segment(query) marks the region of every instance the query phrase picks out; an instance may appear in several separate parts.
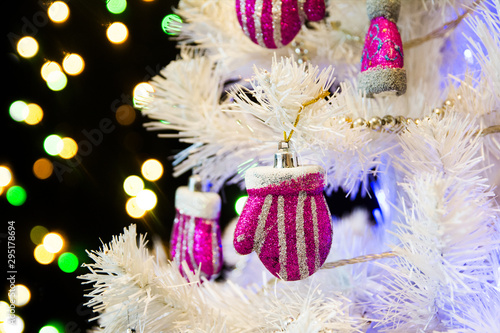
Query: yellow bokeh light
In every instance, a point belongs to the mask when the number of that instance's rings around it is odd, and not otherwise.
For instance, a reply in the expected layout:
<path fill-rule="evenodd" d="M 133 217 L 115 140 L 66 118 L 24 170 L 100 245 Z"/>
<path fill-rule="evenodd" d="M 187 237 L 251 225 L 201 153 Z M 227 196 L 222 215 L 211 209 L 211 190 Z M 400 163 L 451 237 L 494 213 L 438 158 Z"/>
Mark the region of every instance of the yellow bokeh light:
<path fill-rule="evenodd" d="M 142 217 L 145 215 L 146 211 L 138 206 L 137 203 L 137 199 L 136 197 L 132 197 L 127 201 L 126 206 L 126 210 L 127 214 L 133 218 L 137 219 Z"/>
<path fill-rule="evenodd" d="M 43 180 L 48 178 L 52 175 L 53 171 L 53 165 L 51 161 L 46 158 L 40 158 L 34 163 L 33 168 L 33 172 L 35 176 L 39 179 Z"/>
<path fill-rule="evenodd" d="M 17 306 L 23 306 L 27 304 L 30 300 L 31 296 L 30 290 L 24 285 L 20 284 L 16 284 L 13 289 L 15 290 L 9 291 L 9 301 Z"/>
<path fill-rule="evenodd" d="M 49 78 L 49 76 L 52 72 L 57 71 L 61 72 L 62 71 L 61 67 L 57 62 L 53 61 L 47 61 L 42 65 L 41 70 L 41 75 L 42 77 L 46 82 Z"/>
<path fill-rule="evenodd" d="M 67 4 L 65 2 L 61 1 L 55 1 L 49 6 L 48 11 L 48 15 L 51 20 L 52 21 L 56 23 L 62 23 L 66 21 L 68 19 L 69 15 L 69 8 Z"/>
<path fill-rule="evenodd" d="M 65 72 L 70 75 L 76 75 L 80 74 L 83 70 L 85 66 L 85 64 L 83 58 L 79 55 L 75 53 L 71 53 L 73 54 L 67 54 L 64 58 L 62 62 L 62 65 Z"/>
<path fill-rule="evenodd" d="M 152 191 L 148 189 L 144 189 L 137 194 L 136 199 L 137 206 L 141 209 L 145 210 L 149 210 L 153 209 L 156 205 L 157 203 L 157 199 L 156 194 Z"/>
<path fill-rule="evenodd" d="M 8 317 L 10 318 L 2 323 L 1 321 L 0 323 L 0 333 L 20 333 L 24 332 L 25 326 L 24 320 L 18 315 L 14 315 L 12 317 Z"/>
<path fill-rule="evenodd" d="M 10 184 L 10 183 L 12 179 L 12 174 L 9 168 L 5 166 L 0 166 L 0 187 L 4 187 Z"/>
<path fill-rule="evenodd" d="M 124 24 L 120 22 L 113 22 L 107 29 L 106 34 L 109 41 L 113 43 L 118 44 L 123 43 L 128 37 L 128 30 L 125 24 Z"/>
<path fill-rule="evenodd" d="M 30 125 L 34 125 L 39 124 L 43 117 L 43 112 L 42 108 L 38 105 L 34 103 L 30 103 L 29 105 L 28 103 L 28 114 L 24 121 L 28 124 Z"/>
<path fill-rule="evenodd" d="M 122 105 L 117 108 L 115 116 L 118 123 L 122 125 L 129 125 L 133 123 L 135 121 L 136 117 L 136 113 L 133 107 L 127 104 L 123 104 L 125 105 Z"/>
<path fill-rule="evenodd" d="M 42 243 L 44 237 L 48 232 L 47 228 L 46 228 L 42 226 L 38 225 L 34 227 L 33 227 L 30 232 L 30 238 L 32 242 L 36 245 L 38 245 Z"/>
<path fill-rule="evenodd" d="M 78 146 L 74 139 L 68 137 L 64 137 L 58 144 L 59 156 L 65 159 L 69 159 L 74 157 L 77 153 L 78 149 Z"/>
<path fill-rule="evenodd" d="M 142 165 L 141 171 L 144 178 L 150 181 L 155 181 L 159 179 L 163 174 L 163 166 L 158 160 L 154 159 L 150 159 L 146 161 L 142 164 Z"/>
<path fill-rule="evenodd" d="M 10 308 L 8 303 L 4 301 L 0 301 L 0 322 L 2 322 L 6 321 L 8 317 L 10 312 Z"/>
<path fill-rule="evenodd" d="M 141 191 L 144 189 L 144 183 L 143 181 L 140 177 L 133 175 L 126 178 L 123 184 L 124 192 L 130 196 L 135 196 Z"/>
<path fill-rule="evenodd" d="M 146 103 L 151 100 L 152 96 L 152 95 L 155 91 L 153 86 L 149 83 L 145 82 L 141 82 L 134 87 L 133 94 L 133 98 L 134 106 L 139 108 Z"/>
<path fill-rule="evenodd" d="M 64 243 L 62 236 L 57 233 L 53 232 L 46 234 L 43 239 L 43 243 L 44 247 L 48 252 L 53 253 L 57 253 L 61 251 L 63 247 Z"/>
<path fill-rule="evenodd" d="M 35 248 L 34 253 L 35 260 L 41 264 L 45 265 L 49 264 L 54 260 L 55 256 L 55 254 L 50 252 L 46 250 L 45 246 L 42 244 L 40 244 Z"/>
<path fill-rule="evenodd" d="M 30 36 L 27 36 L 20 39 L 17 44 L 17 50 L 20 56 L 24 57 L 25 58 L 30 58 L 36 55 L 38 51 L 39 48 L 38 43 L 35 38 L 34 38 Z"/>

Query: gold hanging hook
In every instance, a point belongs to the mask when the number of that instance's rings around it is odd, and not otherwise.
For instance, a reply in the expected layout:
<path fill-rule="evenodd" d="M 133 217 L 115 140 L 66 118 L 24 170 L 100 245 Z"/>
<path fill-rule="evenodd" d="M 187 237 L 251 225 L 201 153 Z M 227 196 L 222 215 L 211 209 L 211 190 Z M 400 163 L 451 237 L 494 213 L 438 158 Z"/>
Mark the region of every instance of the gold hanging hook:
<path fill-rule="evenodd" d="M 293 128 L 296 128 L 297 125 L 300 119 L 301 112 L 302 112 L 304 108 L 317 102 L 321 99 L 322 99 L 330 95 L 330 91 L 322 91 L 318 96 L 302 104 L 297 114 L 297 116 L 294 123 Z M 289 142 L 294 132 L 294 129 L 292 129 L 287 138 L 286 131 L 284 131 L 284 140 L 285 142 Z"/>

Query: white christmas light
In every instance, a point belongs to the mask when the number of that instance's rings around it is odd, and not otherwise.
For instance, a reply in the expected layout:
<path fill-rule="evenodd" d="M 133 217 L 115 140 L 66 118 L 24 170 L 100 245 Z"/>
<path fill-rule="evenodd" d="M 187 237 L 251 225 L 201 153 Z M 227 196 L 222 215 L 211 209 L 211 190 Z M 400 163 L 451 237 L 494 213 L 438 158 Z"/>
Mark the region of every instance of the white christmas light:
<path fill-rule="evenodd" d="M 148 189 L 144 189 L 137 194 L 136 199 L 137 206 L 142 209 L 147 211 L 152 209 L 156 206 L 157 202 L 157 198 L 156 194 L 152 191 Z"/>

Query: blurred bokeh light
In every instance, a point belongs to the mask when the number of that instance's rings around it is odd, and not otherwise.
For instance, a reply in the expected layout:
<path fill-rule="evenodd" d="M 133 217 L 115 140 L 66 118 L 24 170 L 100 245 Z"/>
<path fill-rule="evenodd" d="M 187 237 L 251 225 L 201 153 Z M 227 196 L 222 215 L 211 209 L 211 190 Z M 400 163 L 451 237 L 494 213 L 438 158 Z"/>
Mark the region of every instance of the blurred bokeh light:
<path fill-rule="evenodd" d="M 61 251 L 64 245 L 64 241 L 61 235 L 57 233 L 53 232 L 49 232 L 51 233 L 46 234 L 43 239 L 43 244 L 46 250 L 51 253 L 57 253 Z"/>
<path fill-rule="evenodd" d="M 17 45 L 17 50 L 20 56 L 24 58 L 30 58 L 36 55 L 38 51 L 39 47 L 38 43 L 35 38 L 31 37 L 32 36 L 27 36 L 20 39 Z"/>
<path fill-rule="evenodd" d="M 69 17 L 70 11 L 68 5 L 63 1 L 55 1 L 49 6 L 48 11 L 48 15 L 51 21 L 55 23 L 62 23 L 66 21 Z"/>
<path fill-rule="evenodd" d="M 120 22 L 113 22 L 107 29 L 106 34 L 109 41 L 115 44 L 120 44 L 126 41 L 128 37 L 128 29 L 125 24 L 124 24 Z"/>
<path fill-rule="evenodd" d="M 80 55 L 75 53 L 70 53 L 72 54 L 67 54 L 64 58 L 62 62 L 62 66 L 65 72 L 70 75 L 76 75 L 80 74 L 83 70 L 85 66 L 85 63 L 83 59 Z"/>
<path fill-rule="evenodd" d="M 142 164 L 141 171 L 144 178 L 150 181 L 155 181 L 159 179 L 160 179 L 163 174 L 163 167 L 162 163 L 155 159 L 148 159 Z"/>

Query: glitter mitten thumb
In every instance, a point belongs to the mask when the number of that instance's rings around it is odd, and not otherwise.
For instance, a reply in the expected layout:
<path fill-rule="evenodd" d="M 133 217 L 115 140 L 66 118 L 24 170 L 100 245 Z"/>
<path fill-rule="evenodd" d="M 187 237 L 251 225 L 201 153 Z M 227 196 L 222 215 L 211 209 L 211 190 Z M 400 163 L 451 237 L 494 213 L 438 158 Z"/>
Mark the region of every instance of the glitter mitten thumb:
<path fill-rule="evenodd" d="M 321 268 L 329 253 L 332 242 L 332 218 L 323 193 L 325 181 L 325 173 L 322 167 L 315 165 L 290 168 L 256 167 L 248 170 L 245 176 L 245 181 L 248 194 L 247 201 L 236 225 L 233 242 L 237 252 L 244 255 L 255 251 L 268 271 L 275 276 L 286 281 L 293 281 L 305 279 Z"/>

